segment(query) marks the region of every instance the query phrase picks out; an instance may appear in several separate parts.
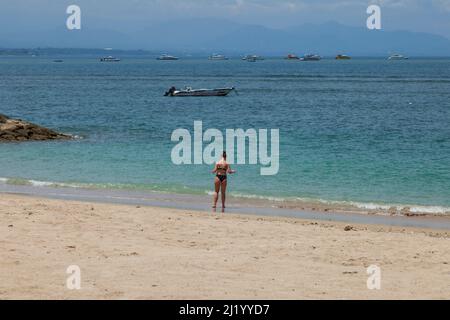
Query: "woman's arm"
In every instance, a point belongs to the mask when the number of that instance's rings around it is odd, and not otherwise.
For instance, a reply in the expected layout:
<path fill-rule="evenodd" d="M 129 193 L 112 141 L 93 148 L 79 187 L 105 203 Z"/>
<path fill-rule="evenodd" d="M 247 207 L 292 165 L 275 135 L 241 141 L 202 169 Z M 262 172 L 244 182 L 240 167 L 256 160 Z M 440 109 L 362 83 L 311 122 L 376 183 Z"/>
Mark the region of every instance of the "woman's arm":
<path fill-rule="evenodd" d="M 227 173 L 232 174 L 236 172 L 235 170 L 232 170 L 230 165 L 228 165 Z"/>
<path fill-rule="evenodd" d="M 212 173 L 216 173 L 217 171 L 217 163 L 216 163 L 213 170 L 212 169 Z"/>

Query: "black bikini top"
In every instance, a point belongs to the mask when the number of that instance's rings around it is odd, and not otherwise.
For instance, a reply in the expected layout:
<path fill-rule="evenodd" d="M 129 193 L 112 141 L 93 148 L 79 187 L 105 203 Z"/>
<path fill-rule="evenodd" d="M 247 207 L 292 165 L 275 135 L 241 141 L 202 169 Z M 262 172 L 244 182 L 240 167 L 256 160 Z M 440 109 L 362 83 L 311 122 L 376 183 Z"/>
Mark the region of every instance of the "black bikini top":
<path fill-rule="evenodd" d="M 217 166 L 217 170 L 225 170 L 226 171 L 227 170 L 227 166 L 226 165 L 218 164 Z"/>

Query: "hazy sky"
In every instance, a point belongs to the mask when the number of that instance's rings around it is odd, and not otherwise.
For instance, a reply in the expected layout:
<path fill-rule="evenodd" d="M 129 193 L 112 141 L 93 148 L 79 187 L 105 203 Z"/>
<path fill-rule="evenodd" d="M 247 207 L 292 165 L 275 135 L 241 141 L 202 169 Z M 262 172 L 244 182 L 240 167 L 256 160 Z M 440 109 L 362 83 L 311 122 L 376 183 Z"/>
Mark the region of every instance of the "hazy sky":
<path fill-rule="evenodd" d="M 382 12 L 382 27 L 386 30 L 405 30 L 434 33 L 450 37 L 450 0 L 287 0 L 68 0 L 0 0 L 0 27 L 4 34 L 6 30 L 24 30 L 64 27 L 67 16 L 65 12 L 68 5 L 73 4 L 79 5 L 82 10 L 82 27 L 88 27 L 119 30 L 132 30 L 160 22 L 190 18 L 218 18 L 236 21 L 242 23 L 257 24 L 278 28 L 307 23 L 321 23 L 333 20 L 347 25 L 364 27 L 367 16 L 366 9 L 369 4 L 377 4 L 381 6 Z"/>

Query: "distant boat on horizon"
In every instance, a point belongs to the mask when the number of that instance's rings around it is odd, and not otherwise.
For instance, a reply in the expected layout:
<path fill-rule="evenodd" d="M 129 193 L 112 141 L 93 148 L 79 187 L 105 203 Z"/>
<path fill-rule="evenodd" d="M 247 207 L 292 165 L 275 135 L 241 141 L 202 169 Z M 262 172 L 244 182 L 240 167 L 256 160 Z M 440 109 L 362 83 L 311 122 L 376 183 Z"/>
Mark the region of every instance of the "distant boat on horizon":
<path fill-rule="evenodd" d="M 121 59 L 113 57 L 114 56 L 106 56 L 108 57 L 104 57 L 100 58 L 100 61 L 103 62 L 117 62 L 121 61 Z"/>
<path fill-rule="evenodd" d="M 158 60 L 171 61 L 175 60 L 179 60 L 179 58 L 178 57 L 166 54 L 163 54 L 156 59 Z"/>
<path fill-rule="evenodd" d="M 350 60 L 351 58 L 350 56 L 346 55 L 339 54 L 334 58 L 337 60 Z"/>
<path fill-rule="evenodd" d="M 242 58 L 242 60 L 244 60 L 250 62 L 254 62 L 263 60 L 265 59 L 261 56 L 255 55 L 247 55 Z"/>
<path fill-rule="evenodd" d="M 321 56 L 314 54 L 307 54 L 300 58 L 301 61 L 317 61 L 321 60 Z"/>
<path fill-rule="evenodd" d="M 410 58 L 405 56 L 404 56 L 400 54 L 393 54 L 389 56 L 388 59 L 389 60 L 406 60 Z"/>
<path fill-rule="evenodd" d="M 293 54 L 289 54 L 284 58 L 287 60 L 299 60 L 301 59 L 297 56 Z"/>
<path fill-rule="evenodd" d="M 217 96 L 225 96 L 235 89 L 234 87 L 223 88 L 209 89 L 192 89 L 191 87 L 187 87 L 184 89 L 178 90 L 174 87 L 172 87 L 166 92 L 165 92 L 164 96 L 177 97 L 190 97 L 197 96 L 195 97 Z"/>
<path fill-rule="evenodd" d="M 210 60 L 229 60 L 229 58 L 223 55 L 219 54 L 213 54 L 207 58 Z"/>

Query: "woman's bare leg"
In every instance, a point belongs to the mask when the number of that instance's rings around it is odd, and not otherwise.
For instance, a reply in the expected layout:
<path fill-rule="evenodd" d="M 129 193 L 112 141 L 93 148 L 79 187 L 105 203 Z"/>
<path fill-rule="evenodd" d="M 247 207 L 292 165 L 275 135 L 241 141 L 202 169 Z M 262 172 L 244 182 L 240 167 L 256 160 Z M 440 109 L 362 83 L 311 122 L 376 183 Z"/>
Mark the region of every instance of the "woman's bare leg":
<path fill-rule="evenodd" d="M 215 190 L 213 197 L 213 204 L 212 208 L 216 208 L 218 199 L 218 195 L 220 188 L 220 179 L 216 177 L 215 178 L 214 184 Z"/>
<path fill-rule="evenodd" d="M 221 196 L 222 204 L 222 208 L 225 208 L 226 194 L 227 183 L 227 179 L 225 179 L 221 184 Z"/>

